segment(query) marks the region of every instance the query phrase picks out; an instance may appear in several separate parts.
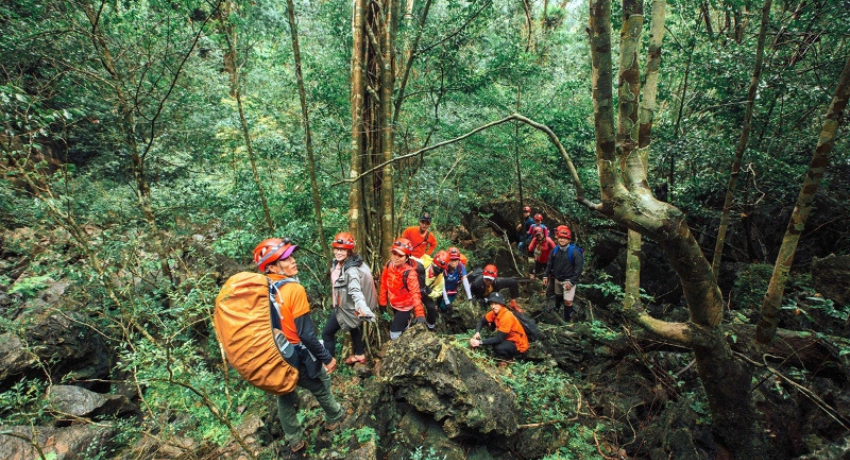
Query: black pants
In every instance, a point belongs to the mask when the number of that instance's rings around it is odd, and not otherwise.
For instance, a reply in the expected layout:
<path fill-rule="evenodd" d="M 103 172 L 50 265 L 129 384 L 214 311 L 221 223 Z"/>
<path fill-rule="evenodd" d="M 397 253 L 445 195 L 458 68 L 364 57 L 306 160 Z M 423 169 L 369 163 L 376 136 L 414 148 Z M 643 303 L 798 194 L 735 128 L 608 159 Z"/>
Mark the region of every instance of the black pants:
<path fill-rule="evenodd" d="M 437 307 L 436 302 L 431 298 L 423 295 L 422 299 L 426 312 L 426 323 L 429 329 L 433 330 L 437 320 Z"/>
<path fill-rule="evenodd" d="M 390 327 L 390 334 L 391 340 L 396 340 L 401 334 L 404 331 L 409 327 L 414 314 L 414 310 L 405 311 L 393 310 L 393 318 Z"/>
<path fill-rule="evenodd" d="M 535 261 L 534 264 L 533 272 L 532 273 L 537 276 L 541 276 L 542 277 L 545 271 L 547 264 L 548 263 L 543 263 Z"/>
<path fill-rule="evenodd" d="M 336 334 L 341 328 L 336 317 L 335 312 L 332 312 L 322 332 L 322 337 L 325 347 L 333 357 L 335 354 L 336 343 L 335 336 Z M 360 327 L 349 330 L 352 341 L 353 353 L 356 355 L 364 355 L 365 353 L 362 338 L 362 332 Z"/>
<path fill-rule="evenodd" d="M 515 344 L 513 342 L 506 340 L 494 346 L 493 349 L 494 354 L 497 358 L 504 359 L 512 359 L 520 354 L 517 349 Z"/>

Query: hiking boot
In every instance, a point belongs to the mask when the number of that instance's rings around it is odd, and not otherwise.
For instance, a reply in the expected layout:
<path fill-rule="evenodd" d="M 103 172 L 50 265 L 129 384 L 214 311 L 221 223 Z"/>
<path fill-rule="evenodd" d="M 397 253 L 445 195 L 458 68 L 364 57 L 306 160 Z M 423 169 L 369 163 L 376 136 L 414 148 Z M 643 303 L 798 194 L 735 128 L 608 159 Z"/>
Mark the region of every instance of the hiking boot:
<path fill-rule="evenodd" d="M 298 442 L 294 444 L 291 445 L 290 449 L 292 453 L 296 453 L 302 450 L 306 447 L 306 441 L 303 439 Z"/>

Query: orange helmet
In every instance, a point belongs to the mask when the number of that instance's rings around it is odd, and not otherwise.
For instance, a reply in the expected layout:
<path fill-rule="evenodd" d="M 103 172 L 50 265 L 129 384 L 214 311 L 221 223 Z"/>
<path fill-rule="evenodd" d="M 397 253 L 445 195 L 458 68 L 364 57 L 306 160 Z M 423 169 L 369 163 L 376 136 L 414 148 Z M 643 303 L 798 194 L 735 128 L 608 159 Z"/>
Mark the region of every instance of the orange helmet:
<path fill-rule="evenodd" d="M 561 225 L 556 228 L 556 237 L 563 238 L 572 239 L 572 233 L 570 229 L 570 228 L 565 225 Z"/>
<path fill-rule="evenodd" d="M 543 222 L 543 218 L 542 214 L 538 213 L 536 214 L 535 214 L 533 218 L 534 222 L 539 223 Z"/>
<path fill-rule="evenodd" d="M 437 253 L 433 259 L 433 263 L 438 267 L 443 270 L 447 269 L 450 258 L 449 253 L 443 250 Z"/>
<path fill-rule="evenodd" d="M 271 238 L 263 241 L 253 250 L 253 258 L 254 262 L 258 267 L 260 271 L 265 272 L 268 265 L 278 261 L 279 260 L 288 258 L 294 251 L 298 249 L 297 245 L 292 244 L 289 238 Z"/>
<path fill-rule="evenodd" d="M 409 240 L 405 238 L 398 238 L 393 244 L 391 248 L 391 252 L 400 252 L 402 255 L 411 256 L 413 252 L 413 247 Z"/>
<path fill-rule="evenodd" d="M 483 275 L 484 279 L 488 279 L 493 280 L 498 276 L 498 271 L 496 266 L 492 264 L 489 264 L 484 267 L 482 275 Z"/>
<path fill-rule="evenodd" d="M 461 254 L 458 248 L 456 247 L 450 247 L 447 251 L 450 260 L 460 260 L 461 256 Z"/>
<path fill-rule="evenodd" d="M 356 244 L 353 235 L 347 232 L 339 232 L 334 238 L 332 242 L 332 247 L 335 248 L 353 250 Z"/>

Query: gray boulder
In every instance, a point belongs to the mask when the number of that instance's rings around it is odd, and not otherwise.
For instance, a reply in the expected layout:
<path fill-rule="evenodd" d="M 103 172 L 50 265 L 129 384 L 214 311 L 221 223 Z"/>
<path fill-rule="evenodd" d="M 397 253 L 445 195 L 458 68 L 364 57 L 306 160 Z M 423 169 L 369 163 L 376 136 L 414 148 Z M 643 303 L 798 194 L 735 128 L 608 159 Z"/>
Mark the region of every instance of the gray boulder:
<path fill-rule="evenodd" d="M 49 408 L 53 411 L 78 417 L 92 417 L 100 415 L 115 415 L 135 411 L 134 407 L 125 396 L 96 393 L 77 386 L 65 385 L 55 385 L 50 387 L 48 396 Z"/>
<path fill-rule="evenodd" d="M 492 434 L 504 436 L 510 436 L 516 433 L 519 413 L 515 394 L 503 382 L 478 367 L 467 354 L 466 350 L 448 342 L 436 334 L 431 333 L 423 326 L 417 325 L 404 333 L 401 338 L 389 345 L 380 373 L 382 380 L 393 387 L 395 398 L 406 401 L 419 411 L 433 416 L 442 426 L 447 436 L 452 439 L 468 436 L 475 437 Z"/>

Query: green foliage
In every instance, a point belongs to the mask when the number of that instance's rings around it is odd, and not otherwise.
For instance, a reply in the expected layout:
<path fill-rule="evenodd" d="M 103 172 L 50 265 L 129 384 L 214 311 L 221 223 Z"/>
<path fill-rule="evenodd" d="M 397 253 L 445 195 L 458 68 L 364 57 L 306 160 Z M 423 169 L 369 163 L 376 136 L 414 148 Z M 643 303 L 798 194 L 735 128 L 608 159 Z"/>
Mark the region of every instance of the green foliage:
<path fill-rule="evenodd" d="M 445 460 L 448 456 L 440 456 L 437 451 L 433 446 L 429 446 L 427 450 L 423 450 L 423 446 L 417 446 L 415 450 L 409 454 L 411 454 L 408 460 Z"/>
<path fill-rule="evenodd" d="M 770 280 L 773 272 L 773 266 L 765 264 L 750 264 L 743 269 L 738 271 L 734 284 L 732 295 L 732 302 L 740 308 L 756 309 L 760 308 Z"/>
<path fill-rule="evenodd" d="M 40 276 L 36 276 L 20 279 L 13 284 L 9 290 L 9 294 L 14 294 L 19 293 L 24 297 L 32 297 L 48 286 L 48 282 L 51 281 L 51 277 L 47 275 L 42 275 Z"/>
<path fill-rule="evenodd" d="M 565 379 L 564 374 L 556 368 L 549 368 L 538 363 L 526 362 L 515 362 L 511 367 L 511 376 L 501 376 L 505 383 L 513 389 L 517 394 L 519 406 L 525 423 L 548 422 L 566 420 L 574 414 L 577 395 L 577 389 L 569 379 Z M 566 425 L 562 422 L 558 422 L 554 425 L 560 428 Z"/>

